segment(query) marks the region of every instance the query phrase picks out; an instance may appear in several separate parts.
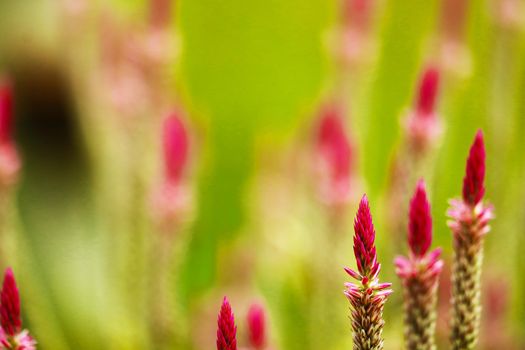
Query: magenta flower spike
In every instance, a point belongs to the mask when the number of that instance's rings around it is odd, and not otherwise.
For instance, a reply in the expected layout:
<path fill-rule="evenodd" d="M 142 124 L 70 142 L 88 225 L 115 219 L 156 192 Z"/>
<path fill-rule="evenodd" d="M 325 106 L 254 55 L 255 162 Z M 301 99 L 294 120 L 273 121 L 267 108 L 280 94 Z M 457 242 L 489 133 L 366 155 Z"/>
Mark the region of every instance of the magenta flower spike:
<path fill-rule="evenodd" d="M 224 297 L 220 312 L 218 318 L 218 324 L 216 344 L 217 346 L 217 350 L 237 350 L 237 345 L 236 336 L 237 328 L 234 321 L 234 316 L 227 298 Z"/>
<path fill-rule="evenodd" d="M 13 336 L 17 333 L 20 332 L 22 323 L 20 313 L 20 302 L 19 293 L 12 270 L 8 268 L 5 273 L 4 277 L 3 286 L 0 295 L 0 323 L 5 333 L 9 336 Z"/>
<path fill-rule="evenodd" d="M 0 293 L 0 323 L 1 327 L 0 332 L 0 343 L 5 349 L 28 350 L 32 350 L 36 349 L 36 343 L 26 330 L 22 330 L 22 324 L 20 310 L 20 302 L 19 291 L 11 268 L 8 268 L 5 273 L 2 289 Z"/>
<path fill-rule="evenodd" d="M 164 122 L 163 129 L 164 158 L 165 168 L 165 173 L 166 181 L 174 185 L 178 184 L 181 180 L 187 162 L 189 145 L 187 132 L 182 120 L 177 112 L 172 112 Z"/>
<path fill-rule="evenodd" d="M 466 168 L 466 174 L 463 181 L 463 187 L 462 194 L 464 203 L 473 206 L 477 205 L 481 200 L 485 192 L 484 184 L 485 172 L 485 162 L 486 154 L 484 144 L 482 131 L 478 130 L 468 156 Z"/>
<path fill-rule="evenodd" d="M 484 203 L 483 198 L 485 191 L 484 183 L 485 173 L 485 148 L 481 129 L 476 135 L 467 160 L 466 173 L 463 183 L 463 194 L 462 199 L 454 199 L 450 201 L 450 207 L 447 213 L 450 218 L 448 225 L 453 234 L 454 246 L 454 254 L 452 276 L 452 321 L 451 344 L 453 350 L 466 349 L 475 349 L 478 339 L 479 327 L 481 315 L 481 272 L 484 238 L 490 229 L 489 222 L 493 217 L 493 207 Z"/>
<path fill-rule="evenodd" d="M 11 85 L 5 82 L 0 85 L 0 144 L 6 144 L 11 143 L 12 117 L 13 119 L 13 101 Z"/>
<path fill-rule="evenodd" d="M 342 111 L 336 104 L 329 104 L 322 111 L 317 133 L 317 146 L 320 163 L 320 167 L 324 176 L 323 176 L 321 189 L 322 195 L 326 202 L 336 204 L 345 202 L 348 198 L 350 189 L 350 180 L 352 160 L 352 150 L 349 138 L 345 130 L 345 125 Z"/>
<path fill-rule="evenodd" d="M 440 75 L 438 69 L 430 65 L 424 72 L 421 78 L 419 86 L 418 97 L 416 105 L 417 112 L 423 117 L 433 116 L 434 111 L 438 93 Z"/>
<path fill-rule="evenodd" d="M 258 350 L 264 349 L 266 342 L 266 317 L 264 308 L 258 304 L 253 304 L 250 308 L 247 315 L 248 333 L 249 342 L 252 348 Z"/>
<path fill-rule="evenodd" d="M 387 297 L 392 293 L 391 283 L 379 283 L 378 277 L 380 270 L 380 265 L 377 260 L 375 244 L 375 232 L 367 196 L 363 195 L 354 222 L 354 254 L 356 258 L 358 272 L 348 268 L 344 270 L 359 283 L 345 283 L 346 289 L 345 294 L 350 302 L 352 311 L 351 316 L 353 334 L 354 350 L 378 350 L 383 349 L 382 333 L 384 324 L 382 314 Z"/>
<path fill-rule="evenodd" d="M 159 226 L 164 231 L 171 231 L 173 226 L 188 216 L 191 205 L 191 194 L 188 186 L 184 183 L 186 169 L 188 168 L 189 148 L 190 144 L 188 131 L 179 111 L 172 111 L 164 121 L 162 125 L 163 178 L 157 186 L 152 194 L 152 213 L 155 220 Z"/>
<path fill-rule="evenodd" d="M 444 262 L 440 259 L 441 249 L 428 252 L 432 242 L 432 222 L 430 206 L 427 198 L 424 181 L 420 180 L 410 203 L 408 230 L 408 240 L 410 252 L 408 257 L 399 257 L 395 259 L 396 272 L 402 281 L 404 294 L 404 329 L 406 348 L 410 350 L 434 350 L 436 346 L 434 337 L 436 318 L 437 290 L 440 275 Z"/>
<path fill-rule="evenodd" d="M 408 238 L 409 246 L 413 255 L 417 257 L 423 257 L 428 251 L 432 242 L 432 221 L 430 207 L 427 197 L 424 180 L 419 180 L 415 193 L 410 203 L 409 216 Z"/>
<path fill-rule="evenodd" d="M 5 188 L 15 183 L 18 177 L 20 166 L 20 160 L 15 146 L 12 140 L 13 103 L 13 95 L 11 85 L 5 81 L 0 83 L 0 187 Z"/>

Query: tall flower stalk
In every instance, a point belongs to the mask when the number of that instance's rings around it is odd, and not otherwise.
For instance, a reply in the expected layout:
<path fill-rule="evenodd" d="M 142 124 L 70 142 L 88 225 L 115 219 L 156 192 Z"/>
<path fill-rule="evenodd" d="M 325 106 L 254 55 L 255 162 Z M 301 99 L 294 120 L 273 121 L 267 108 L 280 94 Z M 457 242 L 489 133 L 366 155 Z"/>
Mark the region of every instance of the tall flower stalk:
<path fill-rule="evenodd" d="M 344 293 L 350 302 L 351 306 L 351 318 L 353 333 L 353 349 L 358 350 L 378 350 L 383 349 L 383 342 L 382 333 L 384 324 L 383 315 L 384 305 L 388 296 L 392 293 L 391 283 L 379 283 L 380 264 L 378 263 L 375 245 L 375 232 L 367 198 L 365 194 L 360 201 L 359 208 L 354 223 L 354 252 L 357 264 L 357 272 L 347 267 L 345 271 L 359 283 L 345 283 L 346 289 Z"/>
<path fill-rule="evenodd" d="M 488 233 L 490 228 L 488 224 L 493 217 L 493 207 L 484 203 L 483 199 L 485 191 L 484 183 L 485 173 L 485 148 L 481 130 L 476 134 L 474 142 L 471 147 L 466 166 L 466 174 L 463 181 L 462 199 L 454 199 L 450 201 L 450 207 L 447 213 L 450 218 L 448 225 L 453 233 L 454 249 L 452 284 L 452 324 L 451 341 L 452 349 L 457 350 L 474 349 L 478 341 L 478 336 L 481 313 L 480 295 L 481 291 L 481 270 L 482 266 L 484 237 Z"/>
<path fill-rule="evenodd" d="M 395 259 L 396 272 L 402 281 L 404 298 L 404 331 L 406 347 L 409 350 L 431 350 L 436 349 L 434 336 L 436 319 L 437 290 L 439 277 L 444 263 L 440 258 L 441 249 L 429 251 L 432 241 L 432 221 L 430 207 L 427 197 L 424 182 L 420 180 L 410 203 L 408 231 L 408 240 L 410 251 L 408 257 L 399 257 Z"/>

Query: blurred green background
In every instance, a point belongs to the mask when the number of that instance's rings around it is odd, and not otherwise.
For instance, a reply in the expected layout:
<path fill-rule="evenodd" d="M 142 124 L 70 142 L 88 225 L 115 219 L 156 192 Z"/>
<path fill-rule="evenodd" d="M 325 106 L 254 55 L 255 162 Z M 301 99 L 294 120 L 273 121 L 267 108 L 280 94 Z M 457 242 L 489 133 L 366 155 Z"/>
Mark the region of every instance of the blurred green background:
<path fill-rule="evenodd" d="M 481 348 L 525 348 L 525 256 L 521 252 L 525 239 L 525 3 L 521 0 L 487 0 L 455 1 L 378 0 L 371 2 L 370 22 L 362 36 L 367 44 L 361 55 L 343 67 L 335 54 L 342 25 L 342 2 L 317 0 L 175 1 L 169 11 L 170 19 L 161 37 L 142 47 L 148 36 L 152 1 L 126 0 L 99 1 L 1 0 L 0 5 L 0 70 L 13 80 L 16 104 L 16 138 L 23 160 L 22 178 L 12 200 L 8 229 L 17 239 L 16 261 L 10 262 L 18 272 L 26 325 L 38 339 L 41 349 L 152 349 L 171 348 L 210 349 L 214 347 L 216 317 L 223 295 L 229 295 L 238 323 L 240 344 L 245 344 L 245 313 L 251 301 L 260 300 L 268 307 L 271 344 L 278 349 L 343 349 L 351 346 L 348 304 L 341 291 L 347 278 L 341 267 L 354 265 L 351 220 L 358 205 L 354 199 L 347 207 L 341 235 L 330 232 L 327 209 L 316 197 L 311 169 L 313 129 L 320 105 L 334 95 L 342 96 L 347 110 L 348 131 L 355 145 L 356 199 L 364 192 L 369 195 L 376 228 L 384 281 L 393 281 L 395 293 L 386 310 L 386 349 L 402 348 L 400 285 L 391 265 L 393 256 L 406 251 L 398 236 L 389 233 L 387 189 L 393 157 L 403 147 L 402 119 L 413 102 L 419 74 L 428 62 L 437 62 L 444 68 L 438 109 L 444 132 L 424 171 L 431 197 L 436 246 L 443 246 L 448 264 L 451 250 L 451 235 L 446 225 L 447 200 L 460 194 L 466 154 L 477 128 L 484 129 L 487 147 L 487 198 L 495 205 L 497 218 L 487 239 L 484 278 L 489 316 L 498 323 L 485 321 Z M 170 267 L 170 295 L 182 342 L 163 347 L 151 339 L 151 321 L 139 300 L 147 299 L 152 273 L 147 250 L 157 232 L 151 223 L 147 195 L 160 177 L 160 122 L 170 105 L 180 105 L 188 117 L 192 138 L 189 181 L 195 206 L 193 214 L 174 239 L 180 242 Z M 123 267 L 131 281 L 120 282 L 122 275 L 111 271 L 122 256 L 132 259 Z M 172 48 L 170 59 L 157 60 L 157 45 Z M 448 41 L 453 42 L 452 58 L 441 59 Z M 447 335 L 437 328 L 443 346 Z M 461 29 L 447 34 L 456 21 Z M 439 304 L 447 305 L 446 289 Z M 439 324 L 446 324 L 446 315 L 441 314 Z"/>

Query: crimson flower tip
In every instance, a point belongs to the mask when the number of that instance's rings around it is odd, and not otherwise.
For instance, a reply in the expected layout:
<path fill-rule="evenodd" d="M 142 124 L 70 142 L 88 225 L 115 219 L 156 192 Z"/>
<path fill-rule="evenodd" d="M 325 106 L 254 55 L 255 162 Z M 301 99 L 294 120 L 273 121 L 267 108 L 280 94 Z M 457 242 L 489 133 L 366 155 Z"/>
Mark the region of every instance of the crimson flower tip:
<path fill-rule="evenodd" d="M 375 231 L 372 220 L 368 199 L 365 193 L 362 198 L 354 221 L 354 229 L 355 233 L 354 238 L 354 252 L 356 259 L 359 272 L 363 277 L 370 277 L 378 271 L 378 267 L 375 244 Z"/>
<path fill-rule="evenodd" d="M 410 202 L 408 232 L 408 240 L 410 249 L 414 255 L 420 257 L 426 254 L 432 243 L 432 224 L 431 211 L 426 192 L 424 180 L 420 180 L 417 185 L 415 192 Z"/>
<path fill-rule="evenodd" d="M 486 155 L 483 134 L 480 128 L 476 134 L 475 138 L 470 150 L 466 165 L 466 173 L 463 182 L 463 198 L 464 202 L 471 206 L 474 206 L 480 202 L 484 196 L 485 190 L 484 183 L 486 167 L 485 162 Z"/>

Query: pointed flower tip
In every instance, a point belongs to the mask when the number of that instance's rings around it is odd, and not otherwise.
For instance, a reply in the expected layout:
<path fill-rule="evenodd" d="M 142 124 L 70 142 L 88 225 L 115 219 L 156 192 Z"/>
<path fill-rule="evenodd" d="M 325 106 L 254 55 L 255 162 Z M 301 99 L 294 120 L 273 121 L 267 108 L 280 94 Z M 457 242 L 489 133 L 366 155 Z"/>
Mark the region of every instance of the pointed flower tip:
<path fill-rule="evenodd" d="M 424 116 L 429 116 L 434 112 L 436 103 L 439 86 L 440 74 L 438 69 L 433 66 L 429 66 L 423 73 L 419 85 L 419 90 L 418 95 L 417 106 L 418 114 Z"/>
<path fill-rule="evenodd" d="M 408 240 L 410 249 L 414 255 L 420 257 L 427 253 L 432 241 L 432 222 L 430 206 L 427 196 L 424 181 L 420 180 L 417 185 L 415 192 L 410 202 L 408 232 Z"/>
<path fill-rule="evenodd" d="M 164 155 L 166 177 L 168 182 L 177 183 L 180 181 L 187 161 L 189 144 L 188 146 L 188 136 L 186 128 L 178 112 L 173 112 L 164 120 L 163 131 Z"/>
<path fill-rule="evenodd" d="M 371 277 L 378 265 L 377 260 L 375 244 L 375 231 L 372 220 L 368 199 L 366 195 L 363 195 L 354 222 L 354 229 L 355 233 L 354 238 L 354 252 L 356 259 L 359 272 L 363 277 Z"/>
<path fill-rule="evenodd" d="M 485 192 L 484 182 L 486 169 L 485 163 L 486 154 L 482 130 L 478 130 L 470 150 L 466 165 L 466 173 L 463 182 L 463 199 L 465 203 L 471 206 L 474 206 L 482 200 Z"/>
<path fill-rule="evenodd" d="M 253 304 L 250 308 L 248 312 L 247 319 L 248 327 L 249 335 L 248 333 L 250 343 L 253 348 L 257 349 L 261 349 L 265 346 L 266 340 L 266 318 L 265 311 L 262 305 L 258 304 Z"/>
<path fill-rule="evenodd" d="M 237 350 L 236 333 L 237 330 L 235 325 L 234 316 L 229 302 L 226 296 L 224 296 L 220 312 L 218 318 L 218 324 L 216 344 L 217 346 L 217 350 Z"/>
<path fill-rule="evenodd" d="M 4 81 L 0 81 L 0 143 L 3 144 L 9 143 L 11 139 L 11 135 L 13 112 L 13 96 L 11 84 L 6 80 L 2 80 Z"/>
<path fill-rule="evenodd" d="M 7 335 L 13 336 L 21 331 L 20 300 L 19 293 L 12 269 L 10 267 L 5 271 L 3 285 L 0 294 L 0 324 Z"/>

